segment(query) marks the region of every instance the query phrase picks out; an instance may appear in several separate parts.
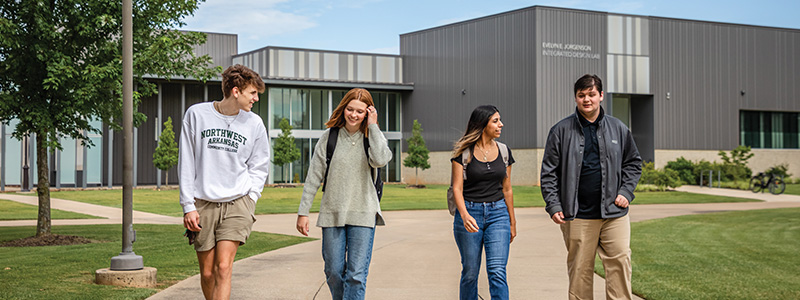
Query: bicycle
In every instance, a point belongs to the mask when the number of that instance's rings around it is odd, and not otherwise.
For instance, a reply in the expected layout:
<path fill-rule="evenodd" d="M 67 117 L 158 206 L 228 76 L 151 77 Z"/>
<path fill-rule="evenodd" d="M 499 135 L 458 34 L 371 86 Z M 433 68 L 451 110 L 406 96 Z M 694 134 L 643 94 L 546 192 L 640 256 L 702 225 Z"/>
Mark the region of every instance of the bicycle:
<path fill-rule="evenodd" d="M 775 174 L 767 174 L 760 172 L 751 178 L 749 188 L 753 193 L 764 192 L 764 190 L 769 190 L 769 192 L 775 195 L 782 194 L 785 190 L 786 185 L 782 177 L 775 176 Z"/>

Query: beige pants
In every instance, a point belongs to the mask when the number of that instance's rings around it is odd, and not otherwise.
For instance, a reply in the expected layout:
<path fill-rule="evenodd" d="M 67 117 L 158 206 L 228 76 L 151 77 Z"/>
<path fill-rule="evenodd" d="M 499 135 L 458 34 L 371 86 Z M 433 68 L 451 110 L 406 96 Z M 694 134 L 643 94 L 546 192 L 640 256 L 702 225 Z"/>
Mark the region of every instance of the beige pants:
<path fill-rule="evenodd" d="M 630 220 L 628 215 L 622 217 L 609 219 L 576 219 L 562 224 L 561 228 L 568 253 L 567 261 L 569 281 L 569 299 L 593 299 L 593 283 L 595 255 L 597 253 L 602 261 L 606 275 L 606 299 L 632 299 L 631 279 Z"/>

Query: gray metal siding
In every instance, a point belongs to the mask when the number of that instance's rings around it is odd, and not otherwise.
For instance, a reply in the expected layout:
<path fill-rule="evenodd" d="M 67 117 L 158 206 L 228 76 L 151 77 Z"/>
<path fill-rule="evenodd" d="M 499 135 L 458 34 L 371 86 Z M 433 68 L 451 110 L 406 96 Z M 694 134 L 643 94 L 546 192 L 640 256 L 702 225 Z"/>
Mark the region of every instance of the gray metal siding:
<path fill-rule="evenodd" d="M 231 65 L 232 65 L 232 57 L 238 53 L 238 45 L 237 47 L 238 40 L 237 35 L 233 34 L 207 33 L 207 40 L 205 44 L 193 47 L 196 55 L 201 56 L 207 54 L 213 59 L 212 67 L 220 66 L 224 69 Z"/>
<path fill-rule="evenodd" d="M 546 8 L 537 9 L 536 51 L 537 67 L 536 74 L 538 90 L 536 96 L 538 108 L 535 118 L 535 125 L 529 133 L 535 135 L 536 139 L 528 148 L 543 148 L 546 142 L 548 132 L 553 125 L 575 111 L 575 104 L 573 92 L 574 82 L 584 74 L 595 74 L 604 79 L 606 72 L 606 57 L 607 41 L 606 32 L 607 22 L 605 13 Z M 544 55 L 543 43 L 555 43 L 584 45 L 592 47 L 590 51 L 580 51 L 592 57 L 571 57 Z"/>
<path fill-rule="evenodd" d="M 504 134 L 500 139 L 513 148 L 532 148 L 534 143 L 532 133 L 535 126 L 535 60 L 535 15 L 532 9 L 528 9 L 408 34 L 401 35 L 400 52 L 403 58 L 404 82 L 415 83 L 414 91 L 403 100 L 403 124 L 412 124 L 416 118 L 422 125 L 427 146 L 433 151 L 444 151 L 452 149 L 453 144 L 463 133 L 472 110 L 478 105 L 491 104 L 498 107 L 505 125 Z M 404 136 L 410 136 L 410 126 L 404 126 Z"/>
<path fill-rule="evenodd" d="M 655 106 L 655 149 L 732 149 L 739 145 L 739 110 L 778 111 L 800 111 L 800 102 L 795 99 L 800 90 L 797 84 L 800 67 L 800 31 L 794 30 L 657 18 L 651 18 L 651 75 Z M 670 93 L 670 99 L 666 99 L 666 93 Z"/>

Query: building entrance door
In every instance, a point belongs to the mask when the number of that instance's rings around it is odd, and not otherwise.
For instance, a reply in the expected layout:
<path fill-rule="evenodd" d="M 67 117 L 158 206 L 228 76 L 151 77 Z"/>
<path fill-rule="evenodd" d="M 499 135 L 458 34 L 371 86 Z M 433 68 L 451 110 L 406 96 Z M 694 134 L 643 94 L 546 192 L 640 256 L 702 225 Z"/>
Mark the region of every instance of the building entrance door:
<path fill-rule="evenodd" d="M 619 119 L 629 127 L 631 131 L 643 161 L 648 162 L 654 161 L 654 110 L 653 95 L 621 94 L 614 94 L 608 93 L 605 98 L 607 110 L 613 116 Z"/>

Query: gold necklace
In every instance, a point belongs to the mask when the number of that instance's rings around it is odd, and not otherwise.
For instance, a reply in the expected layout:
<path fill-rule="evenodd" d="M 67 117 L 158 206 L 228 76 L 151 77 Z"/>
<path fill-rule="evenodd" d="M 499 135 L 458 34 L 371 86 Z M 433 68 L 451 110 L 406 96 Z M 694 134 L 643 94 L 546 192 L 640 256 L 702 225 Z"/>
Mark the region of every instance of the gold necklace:
<path fill-rule="evenodd" d="M 475 146 L 481 149 L 479 149 L 483 154 L 483 160 L 485 163 L 488 159 L 488 150 L 484 150 L 483 147 L 478 146 L 477 142 L 475 145 Z"/>

